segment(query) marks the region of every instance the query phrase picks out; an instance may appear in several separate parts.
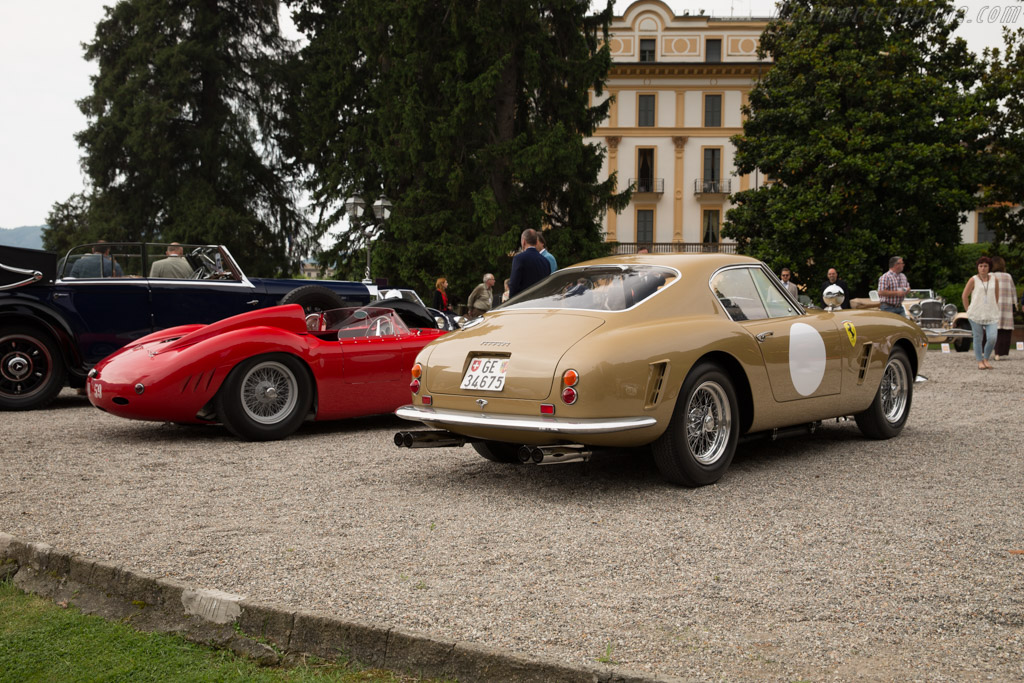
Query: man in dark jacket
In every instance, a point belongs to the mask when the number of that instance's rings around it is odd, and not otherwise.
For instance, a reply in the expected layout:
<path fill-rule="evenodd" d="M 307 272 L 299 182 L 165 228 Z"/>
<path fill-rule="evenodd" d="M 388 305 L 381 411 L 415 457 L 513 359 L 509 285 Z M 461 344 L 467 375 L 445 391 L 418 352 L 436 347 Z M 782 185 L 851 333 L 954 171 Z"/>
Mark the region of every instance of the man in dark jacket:
<path fill-rule="evenodd" d="M 522 233 L 521 238 L 522 251 L 513 258 L 509 288 L 509 299 L 548 276 L 551 271 L 549 262 L 537 249 L 538 240 L 536 230 L 528 229 Z"/>
<path fill-rule="evenodd" d="M 849 290 L 845 281 L 838 279 L 837 270 L 833 267 L 828 270 L 827 275 L 828 279 L 822 283 L 821 289 L 823 293 L 826 288 L 831 285 L 838 285 L 843 291 L 845 299 L 840 307 L 844 309 L 850 309 L 851 305 L 850 301 L 851 299 Z"/>

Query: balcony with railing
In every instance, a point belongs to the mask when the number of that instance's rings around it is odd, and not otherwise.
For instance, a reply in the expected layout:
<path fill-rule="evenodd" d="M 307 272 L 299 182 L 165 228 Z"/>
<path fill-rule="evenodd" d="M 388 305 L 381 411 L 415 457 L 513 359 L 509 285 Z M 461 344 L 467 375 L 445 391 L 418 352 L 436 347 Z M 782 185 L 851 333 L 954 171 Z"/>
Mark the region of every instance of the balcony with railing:
<path fill-rule="evenodd" d="M 727 195 L 731 193 L 731 180 L 696 179 L 694 183 L 694 194 L 699 195 L 717 194 Z"/>
<path fill-rule="evenodd" d="M 722 253 L 733 254 L 737 253 L 736 243 L 710 242 L 701 242 L 695 243 L 687 242 L 616 242 L 613 254 L 617 255 L 638 253 L 642 249 L 646 249 L 648 253 L 657 254 L 700 253 Z"/>
<path fill-rule="evenodd" d="M 644 177 L 640 178 L 629 178 L 630 185 L 633 189 L 634 193 L 644 193 L 663 194 L 664 190 L 664 178 L 657 178 Z"/>

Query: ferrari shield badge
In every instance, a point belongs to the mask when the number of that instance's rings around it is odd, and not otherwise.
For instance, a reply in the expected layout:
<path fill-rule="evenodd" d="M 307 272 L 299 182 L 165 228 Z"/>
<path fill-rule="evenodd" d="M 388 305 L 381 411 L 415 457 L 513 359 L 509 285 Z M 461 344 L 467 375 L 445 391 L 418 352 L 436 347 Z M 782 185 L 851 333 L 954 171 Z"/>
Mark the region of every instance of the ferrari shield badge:
<path fill-rule="evenodd" d="M 856 339 L 857 335 L 855 327 L 853 323 L 849 321 L 844 321 L 843 326 L 846 332 L 852 347 L 856 345 Z"/>

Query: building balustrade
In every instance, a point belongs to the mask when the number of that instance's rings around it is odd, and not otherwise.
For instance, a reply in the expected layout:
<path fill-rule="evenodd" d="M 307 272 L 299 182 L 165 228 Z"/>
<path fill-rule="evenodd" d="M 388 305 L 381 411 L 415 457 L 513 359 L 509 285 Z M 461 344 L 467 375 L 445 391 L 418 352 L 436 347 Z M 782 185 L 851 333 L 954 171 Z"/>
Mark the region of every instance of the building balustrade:
<path fill-rule="evenodd" d="M 641 249 L 647 249 L 648 253 L 657 254 L 696 253 L 722 253 L 733 254 L 737 253 L 736 243 L 709 242 L 616 242 L 614 254 L 618 255 L 627 254 L 636 254 Z"/>
<path fill-rule="evenodd" d="M 662 194 L 664 191 L 664 178 L 655 178 L 643 177 L 641 178 L 629 178 L 630 185 L 636 193 L 651 193 Z"/>
<path fill-rule="evenodd" d="M 731 180 L 697 179 L 694 183 L 694 194 L 731 194 Z"/>

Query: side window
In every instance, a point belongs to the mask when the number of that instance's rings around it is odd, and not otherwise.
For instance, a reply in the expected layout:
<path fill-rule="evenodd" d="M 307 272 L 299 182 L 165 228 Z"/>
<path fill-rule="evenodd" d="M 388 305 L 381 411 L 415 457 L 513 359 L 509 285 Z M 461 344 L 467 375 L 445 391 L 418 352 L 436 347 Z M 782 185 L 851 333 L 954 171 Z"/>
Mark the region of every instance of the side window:
<path fill-rule="evenodd" d="M 130 277 L 140 277 L 142 273 L 142 258 L 140 248 L 137 244 L 123 244 L 103 242 L 77 247 L 68 254 L 64 263 L 60 264 L 63 279 L 96 279 Z"/>
<path fill-rule="evenodd" d="M 714 293 L 731 318 L 736 321 L 765 319 L 769 317 L 750 274 L 758 272 L 751 268 L 736 268 L 722 271 L 713 278 L 711 285 Z"/>
<path fill-rule="evenodd" d="M 778 288 L 761 269 L 751 269 L 751 275 L 758 292 L 768 313 L 768 317 L 777 318 L 799 315 L 800 313 Z"/>

